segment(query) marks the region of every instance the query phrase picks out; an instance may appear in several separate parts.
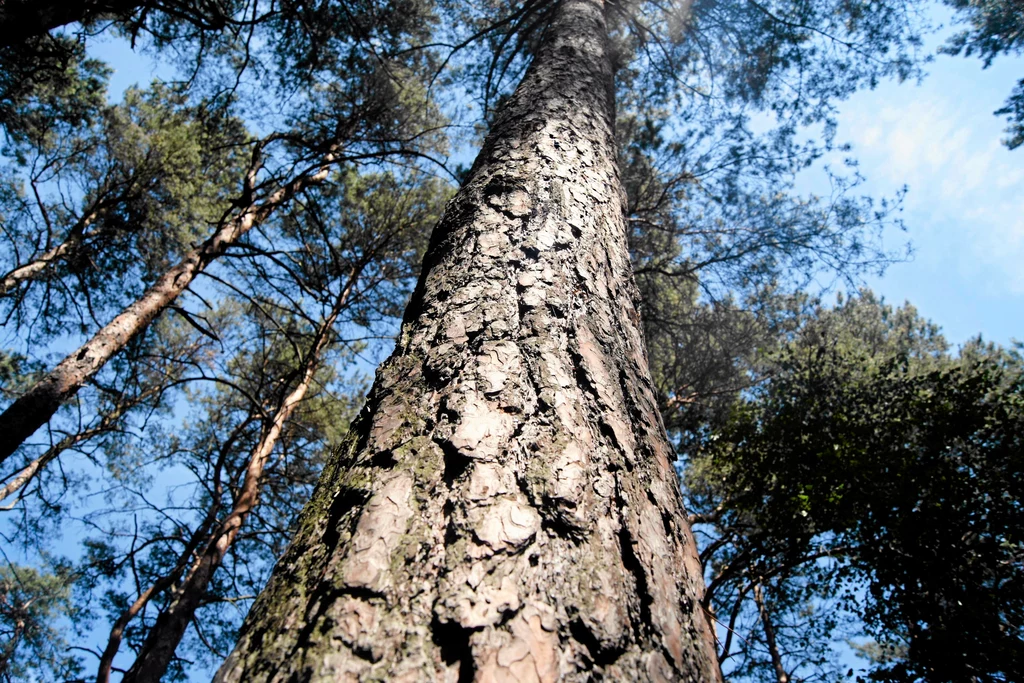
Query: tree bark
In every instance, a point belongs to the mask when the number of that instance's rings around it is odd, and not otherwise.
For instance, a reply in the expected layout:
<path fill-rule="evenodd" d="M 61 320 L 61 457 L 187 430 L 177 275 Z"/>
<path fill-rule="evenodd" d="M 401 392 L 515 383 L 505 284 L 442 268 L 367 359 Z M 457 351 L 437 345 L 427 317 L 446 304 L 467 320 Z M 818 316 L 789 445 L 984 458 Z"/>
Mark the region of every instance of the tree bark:
<path fill-rule="evenodd" d="M 654 395 L 637 313 L 613 134 L 613 81 L 601 0 L 565 0 L 559 4 L 524 80 L 496 120 L 470 175 L 437 227 L 394 354 L 380 369 L 366 408 L 325 470 L 291 545 L 244 624 L 239 642 L 216 677 L 222 683 L 295 680 L 484 681 L 681 680 L 720 681 L 713 634 L 701 606 L 702 574 Z"/>
<path fill-rule="evenodd" d="M 132 339 L 145 330 L 151 321 L 171 304 L 206 266 L 221 255 L 250 229 L 305 187 L 324 181 L 335 158 L 332 153 L 314 173 L 297 177 L 258 203 L 250 203 L 218 228 L 215 233 L 198 247 L 187 254 L 183 260 L 163 275 L 136 300 L 78 349 L 67 356 L 50 372 L 10 405 L 0 416 L 0 464 L 39 428 L 48 422 L 58 408 Z M 254 164 L 249 173 L 247 188 L 251 191 L 253 177 L 258 170 L 258 154 L 254 154 Z"/>

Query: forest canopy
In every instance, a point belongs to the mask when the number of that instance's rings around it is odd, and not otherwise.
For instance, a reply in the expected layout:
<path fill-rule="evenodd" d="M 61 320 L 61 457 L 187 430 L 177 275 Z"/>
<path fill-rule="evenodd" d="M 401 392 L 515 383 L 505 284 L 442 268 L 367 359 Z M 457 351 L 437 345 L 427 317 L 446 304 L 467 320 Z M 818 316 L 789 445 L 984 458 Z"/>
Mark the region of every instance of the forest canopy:
<path fill-rule="evenodd" d="M 115 0 L 77 3 L 13 0 L 0 9 L 0 321 L 0 535 L 0 680 L 187 680 L 213 671 L 232 649 L 243 620 L 293 535 L 324 467 L 336 468 L 380 361 L 387 355 L 445 235 L 433 232 L 454 195 L 488 160 L 464 163 L 501 119 L 561 3 L 556 0 L 453 2 L 446 0 Z M 924 77 L 933 5 L 921 1 L 602 2 L 614 72 L 615 140 L 632 268 L 654 395 L 677 461 L 689 518 L 697 538 L 707 586 L 702 606 L 715 625 L 717 656 L 727 680 L 845 680 L 836 647 L 859 650 L 871 681 L 1011 681 L 1024 676 L 1023 371 L 1020 349 L 973 341 L 953 352 L 936 327 L 908 305 L 895 309 L 859 285 L 908 253 L 881 239 L 900 223 L 901 196 L 865 195 L 855 161 L 825 167 L 823 161 L 849 152 L 835 129 L 838 103 L 860 89 Z M 1017 2 L 946 2 L 961 27 L 941 50 L 990 62 L 1024 50 L 1024 9 Z M 114 37 L 165 66 L 174 77 L 109 93 L 111 67 L 94 57 L 95 42 Z M 1024 142 L 1024 79 L 1001 109 L 1011 150 Z M 829 194 L 801 193 L 796 177 L 809 170 L 826 178 Z M 574 621 L 593 668 L 612 656 Z M 543 521 L 577 536 L 569 517 Z M 351 645 L 373 661 L 373 643 Z M 452 369 L 432 368 L 436 382 Z"/>

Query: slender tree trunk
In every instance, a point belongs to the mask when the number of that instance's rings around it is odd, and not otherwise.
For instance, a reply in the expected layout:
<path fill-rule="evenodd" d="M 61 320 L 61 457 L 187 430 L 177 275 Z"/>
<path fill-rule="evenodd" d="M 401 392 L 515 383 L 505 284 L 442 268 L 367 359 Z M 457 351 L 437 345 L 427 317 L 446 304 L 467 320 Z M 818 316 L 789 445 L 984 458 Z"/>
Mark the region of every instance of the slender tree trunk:
<path fill-rule="evenodd" d="M 702 574 L 653 391 L 637 313 L 613 134 L 613 83 L 601 0 L 565 0 L 558 7 L 524 80 L 496 120 L 469 178 L 434 231 L 420 283 L 408 308 L 396 352 L 379 371 L 368 404 L 324 473 L 291 545 L 243 626 L 240 641 L 217 675 L 217 681 L 553 681 L 557 680 L 720 681 L 713 634 L 701 606 Z"/>
<path fill-rule="evenodd" d="M 49 373 L 10 405 L 0 416 L 0 464 L 12 454 L 23 442 L 48 421 L 62 404 L 76 393 L 80 387 L 133 338 L 145 330 L 151 321 L 174 301 L 206 266 L 221 255 L 254 225 L 260 222 L 303 188 L 324 180 L 334 159 L 332 154 L 315 173 L 295 178 L 259 203 L 251 204 L 220 226 L 214 234 L 161 277 L 134 302 L 78 349 L 69 355 Z M 250 169 L 250 182 L 258 169 L 254 154 L 254 167 Z"/>
<path fill-rule="evenodd" d="M 217 460 L 214 469 L 211 504 L 202 522 L 197 526 L 185 547 L 179 555 L 178 561 L 168 574 L 160 578 L 138 596 L 135 602 L 122 613 L 112 626 L 107 645 L 101 655 L 97 672 L 97 683 L 108 683 L 112 669 L 113 663 L 123 638 L 125 628 L 155 596 L 174 584 L 193 561 L 195 552 L 204 541 L 209 538 L 210 531 L 216 522 L 220 507 L 220 496 L 223 490 L 222 474 L 225 460 L 237 439 L 242 435 L 258 411 L 254 407 L 254 412 L 236 426 L 225 441 L 221 443 Z"/>
<path fill-rule="evenodd" d="M 157 580 L 138 597 L 117 619 L 111 629 L 107 644 L 100 658 L 97 676 L 97 683 L 108 683 L 112 669 L 113 662 L 123 638 L 125 628 L 146 606 L 154 597 L 172 585 L 188 565 L 195 551 L 206 536 L 215 520 L 219 505 L 215 501 L 203 521 L 195 531 L 181 554 L 175 567 L 171 572 Z"/>
<path fill-rule="evenodd" d="M 731 610 L 728 623 L 725 626 L 725 638 L 719 653 L 718 660 L 720 665 L 724 661 L 731 656 L 731 647 L 733 639 L 736 633 L 735 628 L 737 620 L 741 612 L 747 588 L 745 586 L 740 588 Z M 709 606 L 706 608 L 714 621 L 714 614 Z"/>
<path fill-rule="evenodd" d="M 789 683 L 789 677 L 783 665 L 774 627 L 764 599 L 761 583 L 757 582 L 753 587 L 753 594 L 758 610 L 770 656 L 777 683 Z"/>
<path fill-rule="evenodd" d="M 353 271 L 330 313 L 317 332 L 306 357 L 299 382 L 280 403 L 270 423 L 250 456 L 239 492 L 229 513 L 214 530 L 200 555 L 196 559 L 182 584 L 175 589 L 172 600 L 149 633 L 135 662 L 122 679 L 122 683 L 159 683 L 171 661 L 178 645 L 207 592 L 209 585 L 250 512 L 255 508 L 263 480 L 264 468 L 287 422 L 308 391 L 320 362 L 320 355 L 330 336 L 333 325 L 340 311 L 346 306 L 359 276 L 361 268 Z M 107 683 L 101 677 L 97 683 Z"/>

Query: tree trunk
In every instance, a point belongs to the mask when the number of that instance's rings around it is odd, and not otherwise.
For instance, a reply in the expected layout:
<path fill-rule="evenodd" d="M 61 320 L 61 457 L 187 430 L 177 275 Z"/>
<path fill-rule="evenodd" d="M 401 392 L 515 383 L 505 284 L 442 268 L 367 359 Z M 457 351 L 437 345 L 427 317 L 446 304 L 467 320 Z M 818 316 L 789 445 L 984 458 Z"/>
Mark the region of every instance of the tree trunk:
<path fill-rule="evenodd" d="M 601 0 L 564 0 L 558 7 L 524 80 L 497 119 L 469 177 L 434 231 L 420 282 L 409 306 L 396 352 L 381 368 L 367 404 L 343 447 L 329 463 L 301 520 L 299 531 L 246 621 L 238 644 L 217 675 L 218 682 L 356 680 L 422 681 L 563 680 L 719 681 L 713 633 L 701 608 L 702 574 L 652 387 L 637 313 L 613 134 L 613 83 Z"/>
<path fill-rule="evenodd" d="M 334 159 L 332 153 L 315 173 L 297 177 L 259 203 L 250 204 L 220 226 L 216 232 L 197 248 L 188 253 L 182 261 L 163 275 L 135 301 L 10 405 L 0 416 L 0 464 L 39 428 L 48 422 L 58 408 L 132 339 L 146 329 L 150 322 L 173 302 L 206 266 L 221 255 L 254 225 L 265 219 L 274 210 L 289 200 L 301 189 L 324 180 Z M 249 173 L 248 188 L 252 187 L 252 178 L 258 170 L 258 154 L 254 154 L 254 164 Z"/>
<path fill-rule="evenodd" d="M 203 520 L 194 532 L 171 572 L 156 581 L 140 594 L 136 600 L 126 609 L 121 614 L 112 626 L 106 647 L 100 657 L 97 676 L 97 683 L 108 683 L 113 666 L 113 662 L 124 636 L 125 628 L 149 603 L 154 597 L 174 584 L 188 566 L 193 554 L 207 534 L 210 528 L 216 520 L 216 515 L 219 508 L 215 501 Z"/>
<path fill-rule="evenodd" d="M 789 677 L 783 665 L 776 638 L 776 634 L 764 598 L 761 585 L 759 581 L 753 585 L 753 593 L 760 617 L 771 659 L 773 671 L 776 679 L 776 683 L 789 683 Z"/>
<path fill-rule="evenodd" d="M 363 266 L 352 271 L 331 312 L 318 329 L 303 365 L 299 383 L 281 401 L 269 425 L 251 454 L 239 492 L 229 513 L 215 529 L 181 585 L 176 588 L 172 600 L 148 634 L 139 654 L 121 683 L 159 683 L 209 587 L 214 576 L 248 516 L 256 506 L 263 479 L 264 468 L 286 424 L 309 390 L 320 363 L 320 355 L 330 338 L 333 325 L 341 310 L 347 305 Z M 100 677 L 97 683 L 105 683 L 106 679 Z"/>

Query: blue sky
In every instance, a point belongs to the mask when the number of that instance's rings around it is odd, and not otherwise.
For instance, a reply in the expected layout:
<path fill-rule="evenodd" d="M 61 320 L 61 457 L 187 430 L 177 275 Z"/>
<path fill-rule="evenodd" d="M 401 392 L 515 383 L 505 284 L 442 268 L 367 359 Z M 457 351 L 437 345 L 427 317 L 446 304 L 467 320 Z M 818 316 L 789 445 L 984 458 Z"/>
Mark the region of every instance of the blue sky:
<path fill-rule="evenodd" d="M 873 91 L 859 93 L 841 106 L 839 137 L 852 143 L 870 192 L 890 194 L 904 184 L 909 186 L 902 215 L 909 232 L 888 235 L 893 246 L 909 238 L 915 250 L 912 261 L 891 266 L 883 278 L 868 278 L 868 284 L 894 305 L 909 300 L 921 313 L 941 326 L 950 341 L 957 345 L 978 334 L 1005 345 L 1024 334 L 1024 147 L 1011 152 L 1000 144 L 1005 121 L 991 114 L 1002 105 L 1016 80 L 1024 75 L 1024 59 L 1003 58 L 984 71 L 979 60 L 940 55 L 929 68 L 930 74 L 921 85 L 885 83 Z"/>

